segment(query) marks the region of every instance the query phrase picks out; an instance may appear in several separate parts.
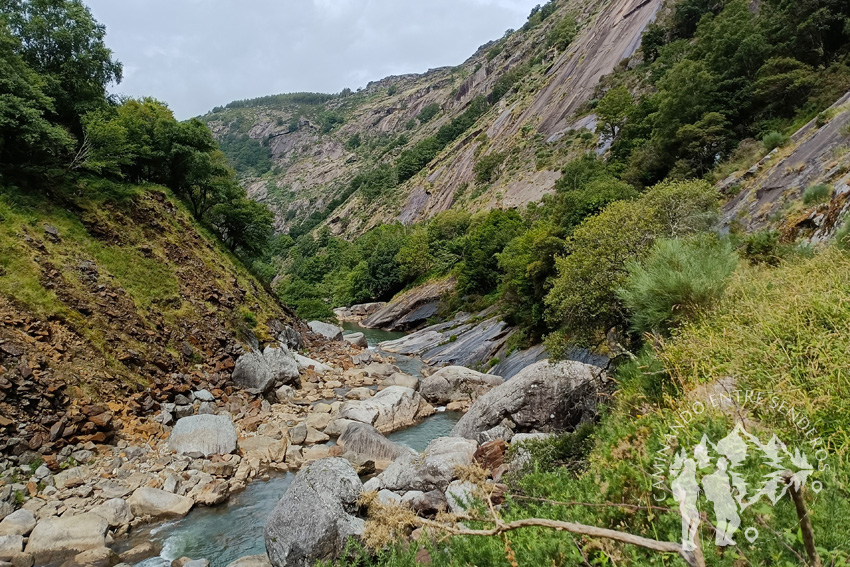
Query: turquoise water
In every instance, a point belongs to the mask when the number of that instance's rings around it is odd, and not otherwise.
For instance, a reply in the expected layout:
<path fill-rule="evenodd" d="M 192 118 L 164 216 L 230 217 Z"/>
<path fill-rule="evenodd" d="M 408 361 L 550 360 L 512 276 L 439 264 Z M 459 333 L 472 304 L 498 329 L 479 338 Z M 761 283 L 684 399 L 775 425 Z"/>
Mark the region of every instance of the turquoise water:
<path fill-rule="evenodd" d="M 396 364 L 403 372 L 415 376 L 420 376 L 420 371 L 424 364 L 420 359 L 382 351 L 375 347 L 381 342 L 397 339 L 409 334 L 405 332 L 398 332 L 386 331 L 378 329 L 366 329 L 353 322 L 345 322 L 341 324 L 345 334 L 357 332 L 362 332 L 366 338 L 368 346 L 383 356 L 393 356 L 396 360 Z"/>
<path fill-rule="evenodd" d="M 196 507 L 183 519 L 137 530 L 130 539 L 119 543 L 116 549 L 120 552 L 149 540 L 162 549 L 160 556 L 140 563 L 137 567 L 169 567 L 172 560 L 185 556 L 194 559 L 209 559 L 211 567 L 225 567 L 230 563 L 244 556 L 265 553 L 264 528 L 266 520 L 291 483 L 293 474 L 276 475 L 268 481 L 253 481 L 244 491 L 233 496 L 225 503 L 216 507 Z"/>
<path fill-rule="evenodd" d="M 433 439 L 450 435 L 451 430 L 462 416 L 462 412 L 455 412 L 443 411 L 435 414 L 417 425 L 385 435 L 388 439 L 411 448 L 418 452 L 422 452 Z"/>

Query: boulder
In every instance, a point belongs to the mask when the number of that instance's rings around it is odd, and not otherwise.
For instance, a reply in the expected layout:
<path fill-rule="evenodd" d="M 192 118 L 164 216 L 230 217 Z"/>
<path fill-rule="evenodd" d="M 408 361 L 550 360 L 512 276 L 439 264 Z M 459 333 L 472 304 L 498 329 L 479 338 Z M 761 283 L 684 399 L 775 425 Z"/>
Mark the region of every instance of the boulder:
<path fill-rule="evenodd" d="M 300 470 L 266 522 L 265 533 L 266 548 L 271 565 L 275 567 L 309 567 L 318 561 L 334 561 L 342 551 L 349 537 L 361 536 L 365 522 L 354 515 L 363 485 L 349 461 L 339 458 L 329 458 L 320 460 Z"/>
<path fill-rule="evenodd" d="M 414 453 L 410 449 L 389 440 L 371 425 L 357 422 L 351 422 L 339 438 L 338 443 L 348 452 L 352 452 L 363 458 L 375 461 L 392 461 L 403 455 Z"/>
<path fill-rule="evenodd" d="M 118 554 L 106 547 L 88 550 L 76 555 L 73 559 L 70 559 L 63 564 L 62 567 L 113 567 L 119 564 L 120 560 Z"/>
<path fill-rule="evenodd" d="M 97 506 L 90 511 L 93 513 L 99 515 L 109 522 L 110 527 L 117 527 L 125 524 L 129 524 L 134 518 L 129 505 L 123 498 L 113 498 Z"/>
<path fill-rule="evenodd" d="M 32 555 L 36 565 L 43 565 L 51 563 L 57 563 L 69 557 L 91 549 L 97 549 L 104 548 L 106 543 L 106 535 L 109 528 L 108 522 L 102 517 L 96 514 L 87 513 L 76 515 L 69 515 L 44 519 L 39 522 L 33 530 L 26 547 L 26 552 Z"/>
<path fill-rule="evenodd" d="M 596 411 L 597 393 L 603 371 L 597 367 L 573 361 L 565 361 L 554 363 L 544 360 L 528 367 L 506 382 L 494 388 L 477 399 L 469 410 L 453 428 L 452 435 L 476 440 L 479 434 L 500 424 L 507 417 L 521 430 L 561 431 L 569 429 L 584 421 L 592 419 Z"/>
<path fill-rule="evenodd" d="M 414 390 L 400 386 L 392 386 L 379 392 L 368 400 L 354 400 L 346 402 L 340 410 L 340 417 L 372 425 L 381 432 L 391 432 L 414 424 L 418 418 L 433 413 L 433 408 Z"/>
<path fill-rule="evenodd" d="M 419 391 L 422 396 L 431 403 L 443 405 L 454 401 L 474 401 L 481 395 L 504 382 L 501 377 L 482 373 L 460 366 L 448 366 L 441 369 L 421 381 Z"/>
<path fill-rule="evenodd" d="M 436 489 L 427 492 L 417 491 L 409 491 L 405 493 L 402 499 L 402 503 L 408 503 L 417 514 L 424 517 L 431 517 L 435 516 L 439 513 L 447 511 L 448 507 L 446 496 L 441 490 Z"/>
<path fill-rule="evenodd" d="M 34 515 L 31 511 L 24 509 L 19 509 L 5 517 L 0 523 L 0 536 L 13 535 L 27 536 L 33 529 L 36 525 L 36 519 Z"/>
<path fill-rule="evenodd" d="M 132 564 L 139 563 L 144 560 L 153 557 L 157 555 L 158 551 L 154 544 L 148 541 L 135 546 L 132 548 L 120 554 L 120 559 L 123 563 Z"/>
<path fill-rule="evenodd" d="M 337 326 L 319 321 L 311 321 L 307 324 L 313 332 L 330 340 L 342 340 L 343 336 L 343 329 Z"/>
<path fill-rule="evenodd" d="M 272 567 L 267 554 L 261 555 L 247 556 L 239 559 L 227 565 L 226 567 Z"/>
<path fill-rule="evenodd" d="M 347 342 L 356 346 L 359 346 L 364 348 L 369 347 L 365 335 L 361 332 L 356 332 L 343 335 L 343 339 Z"/>
<path fill-rule="evenodd" d="M 216 479 L 204 486 L 195 497 L 197 504 L 205 506 L 216 506 L 226 501 L 229 496 L 229 482 L 223 479 Z"/>
<path fill-rule="evenodd" d="M 395 460 L 378 478 L 380 487 L 395 491 L 404 491 L 415 490 L 426 492 L 436 489 L 444 490 L 455 478 L 455 468 L 459 465 L 468 465 L 472 463 L 474 454 L 477 448 L 477 442 L 459 437 L 442 437 L 432 441 L 421 455 L 405 455 Z"/>
<path fill-rule="evenodd" d="M 453 513 L 458 514 L 465 512 L 468 507 L 472 504 L 475 485 L 470 482 L 466 481 L 455 480 L 446 488 L 445 495 L 449 511 Z"/>
<path fill-rule="evenodd" d="M 217 454 L 229 454 L 235 451 L 237 443 L 236 431 L 229 415 L 196 415 L 182 418 L 175 425 L 168 440 L 168 444 L 170 448 L 180 453 L 200 453 L 206 457 Z"/>
<path fill-rule="evenodd" d="M 263 356 L 268 365 L 272 381 L 273 381 L 273 387 L 292 383 L 299 378 L 299 370 L 297 362 L 286 346 L 281 346 L 274 348 L 267 346 L 263 352 Z"/>
<path fill-rule="evenodd" d="M 243 354 L 237 359 L 232 376 L 232 380 L 238 387 L 266 393 L 275 387 L 295 381 L 299 376 L 298 365 L 295 359 L 286 346 L 282 345 L 278 347 L 267 346 L 262 353 L 256 350 Z"/>
<path fill-rule="evenodd" d="M 366 387 L 358 387 L 350 390 L 346 393 L 345 398 L 347 399 L 360 400 L 364 400 L 369 398 L 375 393 L 370 388 Z"/>
<path fill-rule="evenodd" d="M 9 557 L 12 555 L 20 553 L 23 551 L 24 543 L 24 537 L 20 535 L 5 535 L 0 537 L 0 558 L 5 557 Z"/>
<path fill-rule="evenodd" d="M 395 372 L 380 382 L 381 389 L 392 386 L 401 386 L 413 389 L 415 390 L 419 388 L 420 382 L 419 378 L 402 372 Z"/>
<path fill-rule="evenodd" d="M 293 353 L 293 357 L 298 365 L 299 370 L 306 370 L 311 368 L 320 375 L 331 371 L 331 367 L 325 364 L 297 353 Z"/>
<path fill-rule="evenodd" d="M 289 402 L 293 400 L 295 396 L 295 389 L 288 385 L 283 385 L 275 390 L 275 397 L 278 403 L 284 404 Z"/>
<path fill-rule="evenodd" d="M 132 513 L 136 516 L 150 516 L 156 518 L 177 518 L 185 516 L 191 509 L 194 503 L 191 498 L 177 495 L 160 489 L 149 487 L 142 487 L 135 490 L 128 500 Z"/>

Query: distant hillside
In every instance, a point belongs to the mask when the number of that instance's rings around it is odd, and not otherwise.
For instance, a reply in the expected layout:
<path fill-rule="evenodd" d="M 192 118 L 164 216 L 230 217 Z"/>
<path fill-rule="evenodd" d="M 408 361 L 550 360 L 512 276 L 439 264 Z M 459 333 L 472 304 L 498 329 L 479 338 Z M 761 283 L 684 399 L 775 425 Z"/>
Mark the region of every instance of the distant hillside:
<path fill-rule="evenodd" d="M 356 235 L 381 222 L 399 220 L 409 224 L 453 207 L 471 210 L 524 205 L 551 191 L 564 163 L 598 145 L 590 122 L 578 119 L 590 109 L 584 104 L 593 98 L 598 81 L 638 48 L 642 32 L 661 6 L 661 0 L 613 0 L 598 2 L 555 0 L 534 13 L 523 27 L 481 47 L 473 56 L 457 67 L 435 69 L 423 74 L 388 77 L 357 92 L 344 92 L 334 96 L 305 93 L 273 96 L 231 103 L 202 117 L 220 141 L 253 198 L 268 204 L 275 211 L 277 231 L 288 231 L 310 219 L 304 229 L 327 223 L 334 234 Z M 401 165 L 397 179 L 369 176 L 379 164 Z"/>

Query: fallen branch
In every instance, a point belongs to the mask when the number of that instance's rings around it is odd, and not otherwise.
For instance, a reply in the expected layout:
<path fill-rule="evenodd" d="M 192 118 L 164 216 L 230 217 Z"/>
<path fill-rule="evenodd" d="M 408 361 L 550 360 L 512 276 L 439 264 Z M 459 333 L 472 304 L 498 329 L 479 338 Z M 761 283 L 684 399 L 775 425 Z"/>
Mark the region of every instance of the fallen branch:
<path fill-rule="evenodd" d="M 537 527 L 547 528 L 585 536 L 603 538 L 663 553 L 673 553 L 681 556 L 690 567 L 706 567 L 705 562 L 701 555 L 684 549 L 680 544 L 655 540 L 606 528 L 602 528 L 575 523 L 537 518 L 523 519 L 505 523 L 500 522 L 495 527 L 487 529 L 473 529 L 445 524 L 435 521 L 417 517 L 415 522 L 424 527 L 429 527 L 441 530 L 454 535 L 483 536 L 494 536 L 522 528 Z"/>

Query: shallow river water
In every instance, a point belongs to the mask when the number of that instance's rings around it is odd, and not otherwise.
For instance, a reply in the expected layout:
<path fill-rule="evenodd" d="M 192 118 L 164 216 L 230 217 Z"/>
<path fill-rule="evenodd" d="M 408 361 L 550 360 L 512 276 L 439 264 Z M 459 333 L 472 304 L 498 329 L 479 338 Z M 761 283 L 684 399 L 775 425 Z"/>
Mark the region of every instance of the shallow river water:
<path fill-rule="evenodd" d="M 162 550 L 159 556 L 139 563 L 137 567 L 169 567 L 172 560 L 185 556 L 195 559 L 206 558 L 212 567 L 225 567 L 240 557 L 265 553 L 263 533 L 266 520 L 290 484 L 294 475 L 290 473 L 272 476 L 269 481 L 254 481 L 242 492 L 230 497 L 226 503 L 213 508 L 197 507 L 182 519 L 135 530 L 131 538 L 116 543 L 118 553 L 149 540 Z M 458 412 L 440 411 L 415 426 L 388 434 L 389 439 L 420 452 L 435 438 L 448 435 L 462 414 Z M 399 338 L 405 334 L 362 328 L 354 323 L 346 323 L 342 326 L 348 332 L 364 332 L 370 348 L 375 348 L 379 342 Z M 419 359 L 392 354 L 397 360 L 396 365 L 409 374 L 418 375 L 423 364 Z"/>

